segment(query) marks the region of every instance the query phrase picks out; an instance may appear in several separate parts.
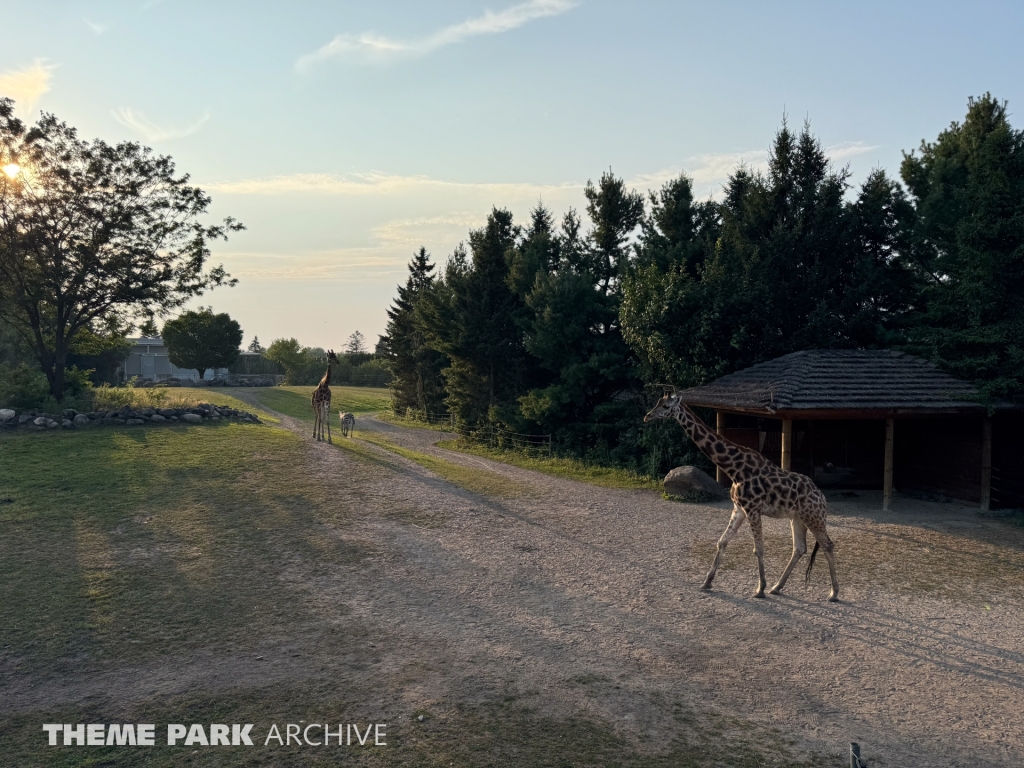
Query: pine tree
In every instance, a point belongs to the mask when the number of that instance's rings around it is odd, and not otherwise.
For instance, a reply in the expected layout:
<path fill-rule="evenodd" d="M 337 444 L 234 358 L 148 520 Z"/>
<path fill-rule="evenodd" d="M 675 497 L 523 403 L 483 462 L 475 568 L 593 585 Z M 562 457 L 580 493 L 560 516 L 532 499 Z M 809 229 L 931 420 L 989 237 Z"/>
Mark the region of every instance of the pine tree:
<path fill-rule="evenodd" d="M 356 330 L 349 336 L 344 349 L 345 353 L 351 355 L 361 354 L 366 352 L 365 338 L 360 331 Z"/>
<path fill-rule="evenodd" d="M 448 356 L 450 364 L 443 372 L 449 409 L 459 420 L 472 424 L 491 422 L 515 423 L 518 418 L 517 398 L 524 390 L 528 367 L 522 334 L 515 321 L 522 311 L 522 300 L 509 284 L 511 254 L 520 232 L 508 210 L 494 208 L 484 227 L 470 232 L 471 261 L 464 250 L 458 249 L 447 264 L 442 285 L 426 294 L 417 312 L 429 334 L 428 345 Z"/>
<path fill-rule="evenodd" d="M 606 453 L 618 446 L 621 430 L 618 423 L 632 404 L 619 396 L 637 386 L 632 356 L 623 339 L 618 320 L 622 278 L 630 266 L 631 239 L 643 215 L 643 196 L 627 190 L 624 182 L 610 173 L 604 174 L 598 185 L 588 184 L 585 191 L 592 228 L 583 240 L 579 235 L 579 223 L 572 212 L 564 218 L 557 260 L 548 272 L 538 272 L 534 287 L 525 300 L 532 314 L 525 345 L 550 380 L 519 398 L 523 415 L 558 435 L 561 442 Z"/>
<path fill-rule="evenodd" d="M 969 101 L 964 123 L 954 123 L 932 143 L 922 143 L 918 153 L 906 154 L 900 171 L 916 207 L 916 216 L 913 232 L 912 251 L 924 284 L 920 309 L 911 332 L 910 349 L 928 357 L 954 375 L 978 384 L 985 395 L 992 398 L 1024 398 L 1024 175 L 1024 133 L 1010 127 L 1006 103 L 987 95 Z"/>
<path fill-rule="evenodd" d="M 440 372 L 447 362 L 446 357 L 426 345 L 426 336 L 417 318 L 416 307 L 421 298 L 434 288 L 434 267 L 425 248 L 421 247 L 409 265 L 409 276 L 405 286 L 398 286 L 398 297 L 387 313 L 389 319 L 386 332 L 378 344 L 378 352 L 384 355 L 391 374 L 392 408 L 402 415 L 409 409 L 425 412 L 437 412 L 443 410 L 444 392 Z"/>

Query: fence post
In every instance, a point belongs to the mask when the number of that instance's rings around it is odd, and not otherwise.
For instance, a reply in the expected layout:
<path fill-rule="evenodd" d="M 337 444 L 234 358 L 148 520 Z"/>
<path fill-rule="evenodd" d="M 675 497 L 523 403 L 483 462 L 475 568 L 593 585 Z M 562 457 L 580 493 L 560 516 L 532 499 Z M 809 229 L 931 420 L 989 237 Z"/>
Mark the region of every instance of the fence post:
<path fill-rule="evenodd" d="M 850 768 L 861 768 L 862 764 L 860 758 L 860 748 L 858 743 L 852 742 L 850 744 L 850 760 L 849 762 Z"/>

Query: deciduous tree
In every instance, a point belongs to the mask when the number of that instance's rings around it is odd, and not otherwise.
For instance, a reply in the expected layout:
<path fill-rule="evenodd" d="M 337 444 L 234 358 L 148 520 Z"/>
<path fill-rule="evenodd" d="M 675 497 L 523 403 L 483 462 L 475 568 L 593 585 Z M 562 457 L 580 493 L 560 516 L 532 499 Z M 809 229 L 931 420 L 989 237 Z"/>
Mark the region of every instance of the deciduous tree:
<path fill-rule="evenodd" d="M 214 314 L 210 307 L 196 311 L 189 311 L 165 323 L 162 332 L 162 337 L 167 347 L 170 362 L 180 368 L 197 369 L 202 380 L 206 369 L 227 368 L 238 359 L 243 333 L 240 325 L 226 313 Z"/>
<path fill-rule="evenodd" d="M 76 336 L 87 327 L 127 327 L 136 317 L 167 312 L 214 286 L 234 284 L 221 266 L 207 268 L 211 243 L 242 227 L 230 218 L 215 226 L 201 223 L 211 199 L 177 172 L 171 157 L 155 156 L 149 149 L 129 141 L 112 146 L 99 139 L 89 142 L 79 139 L 76 130 L 47 113 L 31 128 L 13 116 L 13 101 L 0 98 L 0 163 L 9 169 L 0 176 L 0 315 L 27 341 L 48 381 L 52 396 L 59 401 L 64 395 L 67 354 Z"/>

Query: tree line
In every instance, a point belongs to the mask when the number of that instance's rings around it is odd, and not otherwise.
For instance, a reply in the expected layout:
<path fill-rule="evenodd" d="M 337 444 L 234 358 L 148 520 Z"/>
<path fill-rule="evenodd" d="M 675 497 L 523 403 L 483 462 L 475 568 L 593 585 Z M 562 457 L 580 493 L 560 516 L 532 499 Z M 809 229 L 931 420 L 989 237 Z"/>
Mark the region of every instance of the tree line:
<path fill-rule="evenodd" d="M 522 225 L 497 206 L 439 270 L 423 247 L 413 257 L 405 286 L 399 286 L 380 345 L 391 369 L 395 411 L 446 412 L 468 426 L 498 425 L 519 432 L 550 432 L 563 452 L 657 474 L 686 457 L 690 448 L 675 429 L 640 424 L 644 413 L 663 385 L 692 386 L 788 353 L 809 348 L 896 348 L 927 358 L 955 376 L 975 383 L 986 400 L 1024 399 L 1024 134 L 1010 126 L 1007 105 L 988 94 L 969 100 L 966 117 L 904 155 L 897 179 L 875 168 L 858 188 L 851 187 L 849 169 L 834 167 L 808 125 L 796 132 L 784 123 L 772 140 L 766 171 L 736 168 L 718 199 L 696 200 L 691 179 L 684 174 L 644 197 L 610 172 L 585 187 L 586 220 L 571 209 L 559 221 L 540 203 Z"/>

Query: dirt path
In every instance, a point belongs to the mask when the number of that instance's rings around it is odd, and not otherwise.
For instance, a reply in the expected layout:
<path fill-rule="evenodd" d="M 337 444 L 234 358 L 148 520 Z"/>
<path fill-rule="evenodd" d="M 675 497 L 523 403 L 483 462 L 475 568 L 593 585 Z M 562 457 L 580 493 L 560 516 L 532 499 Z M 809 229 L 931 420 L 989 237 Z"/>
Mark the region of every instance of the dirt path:
<path fill-rule="evenodd" d="M 509 498 L 487 498 L 460 489 L 404 458 L 357 439 L 361 450 L 380 457 L 379 463 L 308 438 L 309 425 L 282 415 L 282 426 L 306 436 L 312 470 L 361 508 L 359 535 L 376 549 L 358 569 L 326 575 L 298 561 L 281 578 L 302 581 L 327 622 L 338 605 L 369 628 L 357 675 L 399 683 L 376 703 L 383 711 L 411 712 L 449 702 L 475 702 L 510 689 L 544 714 L 597 717 L 655 751 L 689 727 L 672 716 L 673 706 L 683 705 L 772 726 L 812 754 L 842 755 L 851 740 L 861 743 L 873 766 L 1012 766 L 1024 755 L 1024 531 L 976 516 L 974 509 L 898 499 L 892 513 L 874 512 L 879 500 L 869 493 L 834 500 L 830 528 L 837 547 L 842 602 L 827 604 L 827 568 L 817 563 L 810 587 L 794 577 L 785 596 L 754 600 L 755 564 L 746 530 L 734 541 L 712 592 L 697 590 L 729 513 L 729 506 L 668 503 L 652 492 L 614 490 L 585 485 L 437 448 L 438 434 L 357 417 L 357 429 L 379 431 L 400 445 L 506 476 L 529 491 Z M 782 570 L 790 550 L 788 525 L 766 521 L 766 563 L 769 581 Z M 309 671 L 289 653 L 278 674 L 316 676 L 311 658 Z M 301 640 L 281 639 L 280 648 L 301 648 Z"/>
<path fill-rule="evenodd" d="M 450 660 L 422 692 L 446 690 L 449 696 L 472 698 L 486 682 L 515 678 L 522 690 L 535 690 L 543 707 L 583 709 L 617 722 L 641 738 L 668 739 L 675 725 L 654 702 L 678 699 L 770 724 L 814 751 L 843 753 L 850 741 L 862 742 L 866 753 L 891 766 L 1014 765 L 1024 753 L 1024 616 L 1021 590 L 1024 540 L 1019 529 L 978 517 L 971 508 L 898 499 L 893 513 L 882 514 L 873 493 L 833 502 L 831 522 L 843 588 L 840 604 L 827 604 L 827 569 L 816 570 L 810 588 L 794 578 L 785 596 L 753 600 L 754 562 L 745 532 L 732 547 L 712 593 L 697 590 L 729 512 L 729 505 L 695 506 L 666 502 L 651 492 L 604 489 L 563 480 L 434 447 L 438 434 L 361 418 L 358 428 L 379 430 L 402 445 L 505 475 L 534 487 L 537 493 L 498 502 L 476 497 L 444 483 L 423 489 L 424 469 L 400 459 L 407 471 L 366 478 L 379 514 L 398 504 L 440 511 L 447 521 L 439 527 L 388 526 L 388 548 L 364 583 L 366 618 L 407 639 L 408 646 L 390 649 L 397 660 L 427 638 L 441 642 Z M 767 521 L 768 578 L 779 573 L 789 554 L 788 526 Z M 315 445 L 314 455 L 327 475 L 350 463 L 343 451 Z M 566 679 L 591 680 L 591 684 L 566 689 Z"/>

